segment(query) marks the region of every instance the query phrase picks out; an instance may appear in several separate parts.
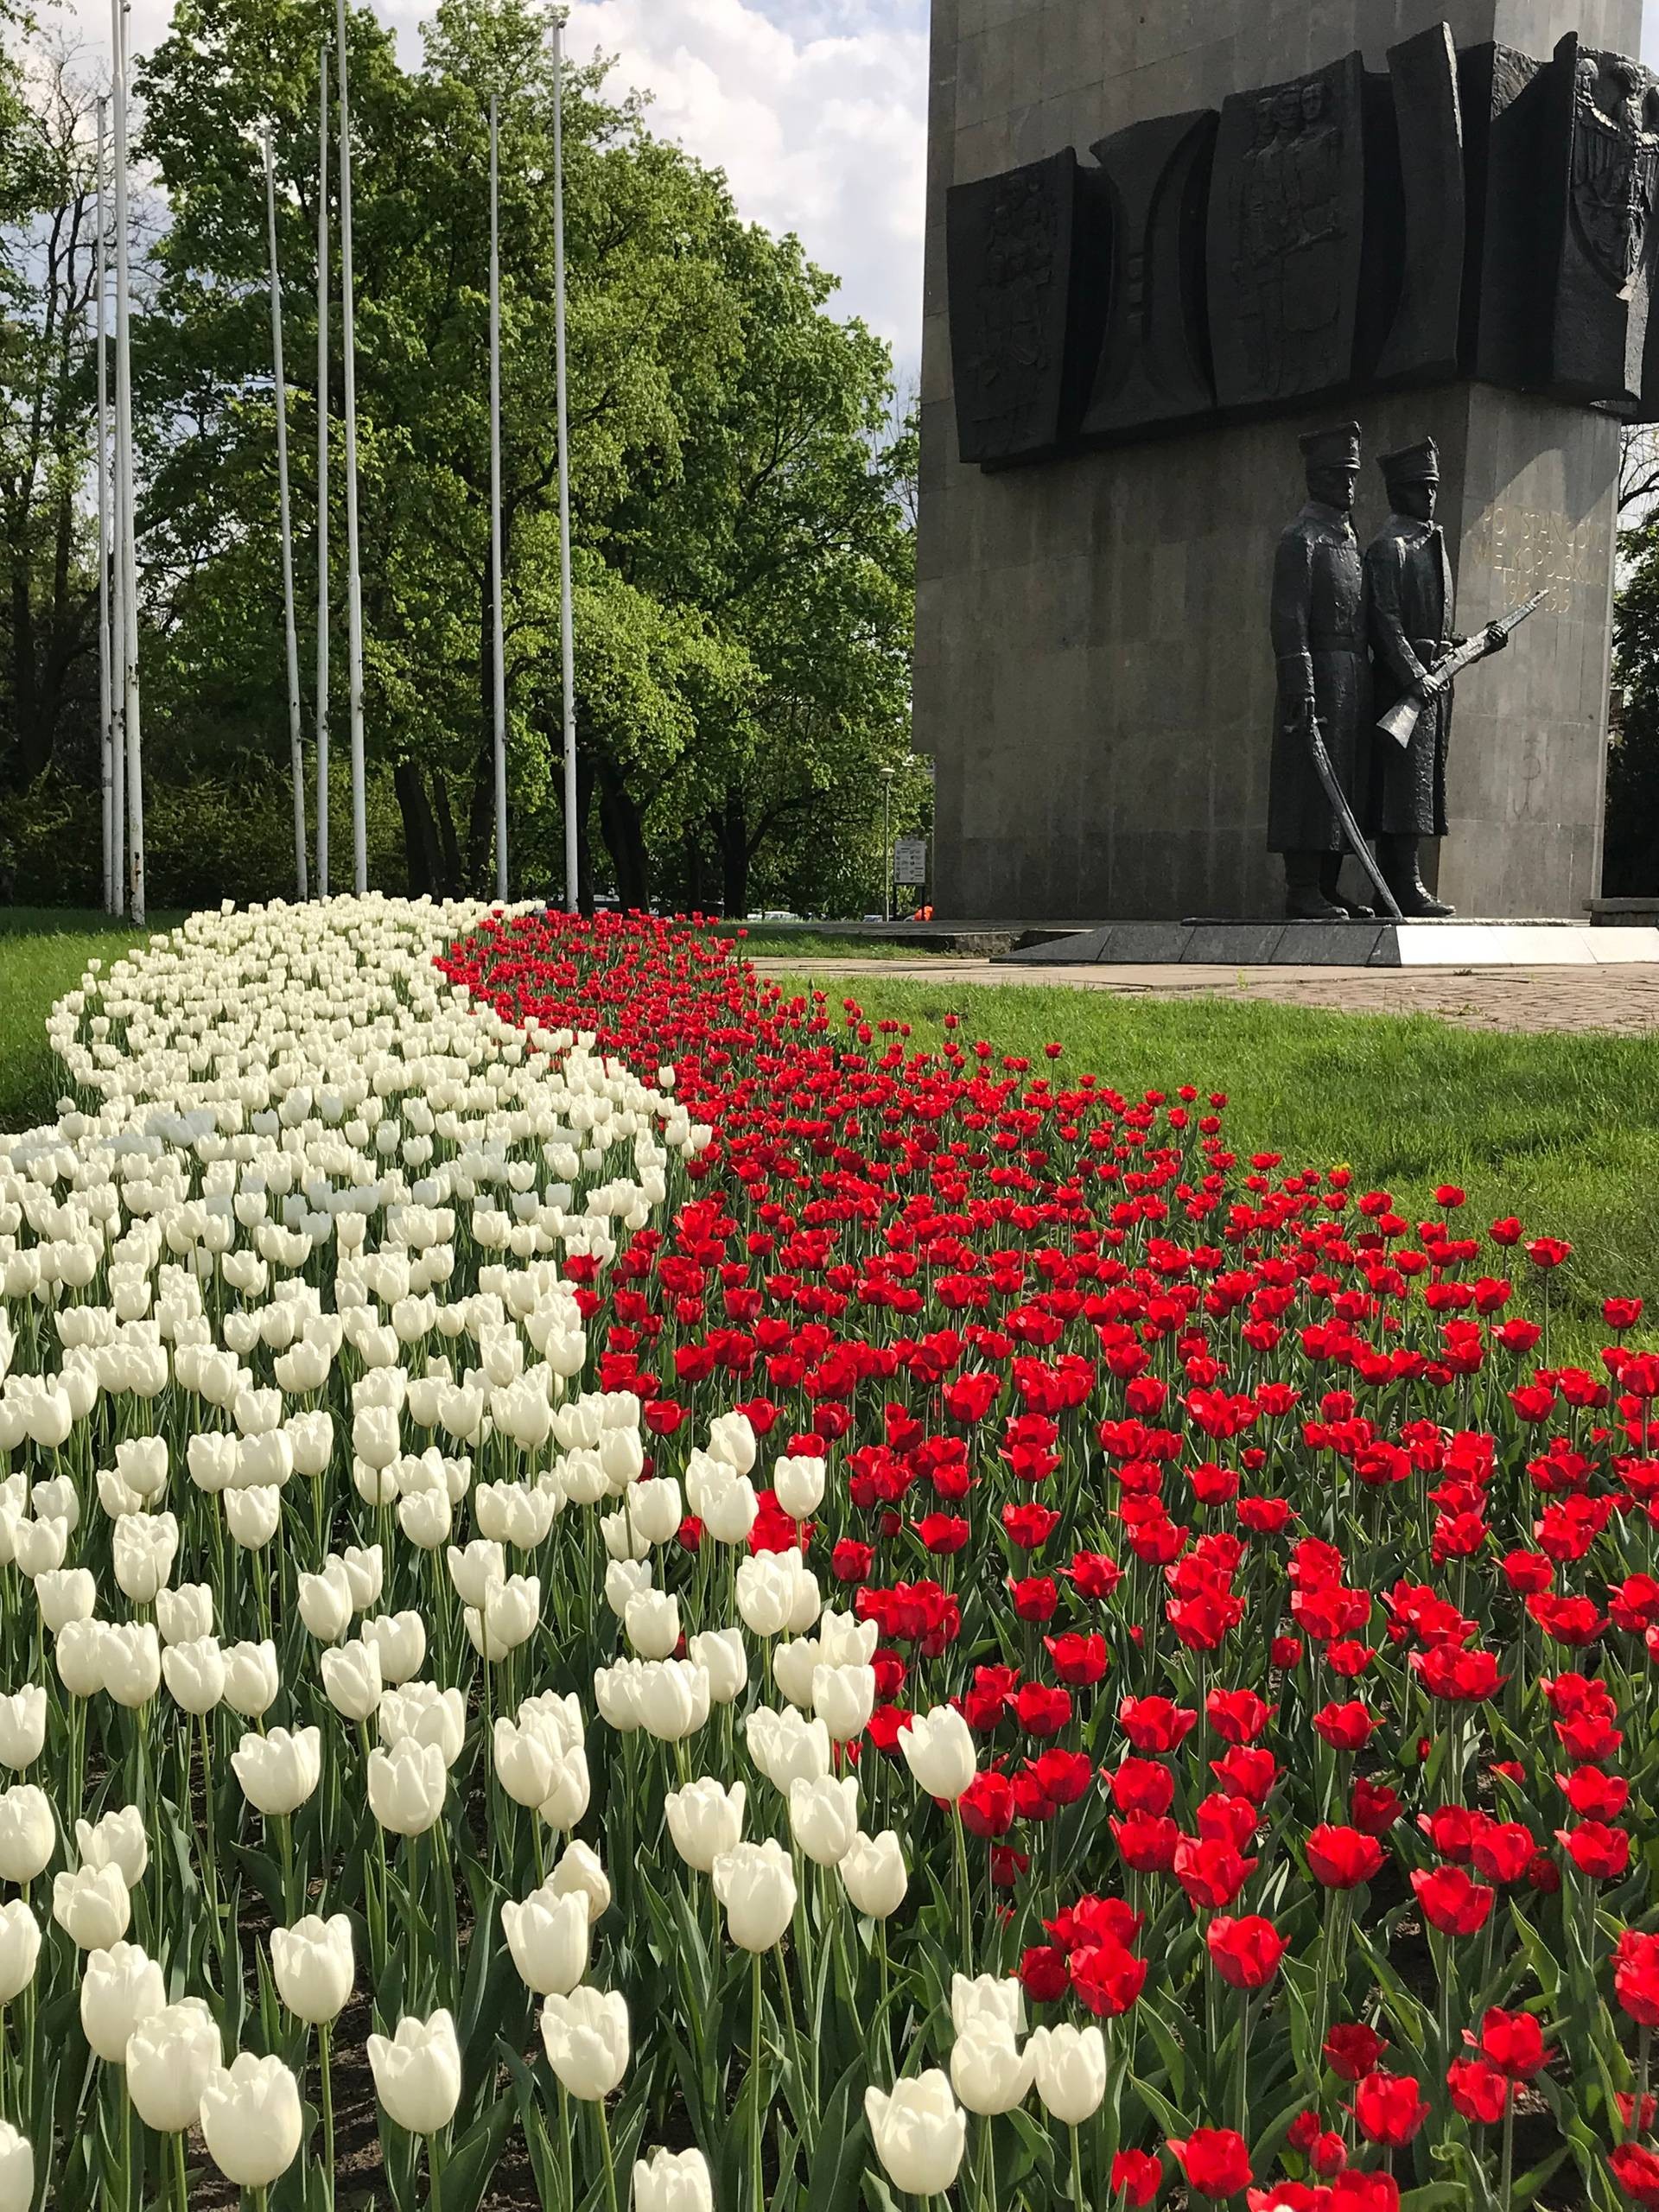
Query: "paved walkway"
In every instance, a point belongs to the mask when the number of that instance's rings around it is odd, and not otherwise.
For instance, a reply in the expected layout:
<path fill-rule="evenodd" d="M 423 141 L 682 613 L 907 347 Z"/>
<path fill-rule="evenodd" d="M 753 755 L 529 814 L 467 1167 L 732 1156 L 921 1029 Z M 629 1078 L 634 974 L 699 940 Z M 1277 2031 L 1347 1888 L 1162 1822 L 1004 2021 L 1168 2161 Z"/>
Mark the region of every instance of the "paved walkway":
<path fill-rule="evenodd" d="M 1329 968 L 994 964 L 989 960 L 943 957 L 913 960 L 771 957 L 756 963 L 764 974 L 1016 987 L 1044 985 L 1161 998 L 1216 996 L 1237 1001 L 1262 1001 L 1347 1012 L 1429 1014 L 1475 1028 L 1510 1032 L 1593 1031 L 1638 1034 L 1659 1031 L 1659 965 L 1634 964 L 1600 968 L 1338 969 Z"/>

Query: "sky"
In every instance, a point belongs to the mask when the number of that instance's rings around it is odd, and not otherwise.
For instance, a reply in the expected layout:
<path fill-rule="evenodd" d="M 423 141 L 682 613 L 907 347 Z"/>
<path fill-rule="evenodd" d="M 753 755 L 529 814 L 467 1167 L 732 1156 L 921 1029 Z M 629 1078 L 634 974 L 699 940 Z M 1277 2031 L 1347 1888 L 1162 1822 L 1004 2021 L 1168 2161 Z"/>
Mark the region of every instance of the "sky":
<path fill-rule="evenodd" d="M 652 94 L 651 127 L 726 172 L 741 213 L 775 232 L 795 231 L 812 258 L 842 279 L 835 311 L 861 315 L 893 346 L 902 383 L 914 382 L 919 354 L 928 0 L 572 0 L 566 48 L 584 60 L 598 49 L 616 59 L 613 84 Z M 419 58 L 418 27 L 432 0 L 372 0 L 376 13 L 395 29 L 406 62 Z M 88 48 L 108 53 L 109 0 L 65 0 L 60 14 L 78 25 Z M 172 0 L 131 0 L 134 50 L 147 51 L 164 32 Z"/>
<path fill-rule="evenodd" d="M 812 257 L 841 278 L 838 311 L 861 315 L 893 345 L 902 385 L 914 382 L 919 356 L 928 0 L 572 0 L 569 45 L 575 55 L 601 50 L 617 58 L 616 82 L 652 93 L 652 127 L 727 173 L 741 213 L 775 231 L 794 230 Z M 373 0 L 377 13 L 395 28 L 407 60 L 418 56 L 418 25 L 430 0 Z M 165 29 L 172 0 L 132 0 L 135 47 L 147 49 Z M 108 48 L 105 0 L 66 0 L 65 14 L 80 18 L 89 41 Z M 1659 0 L 1649 0 L 1643 58 L 1659 68 Z"/>

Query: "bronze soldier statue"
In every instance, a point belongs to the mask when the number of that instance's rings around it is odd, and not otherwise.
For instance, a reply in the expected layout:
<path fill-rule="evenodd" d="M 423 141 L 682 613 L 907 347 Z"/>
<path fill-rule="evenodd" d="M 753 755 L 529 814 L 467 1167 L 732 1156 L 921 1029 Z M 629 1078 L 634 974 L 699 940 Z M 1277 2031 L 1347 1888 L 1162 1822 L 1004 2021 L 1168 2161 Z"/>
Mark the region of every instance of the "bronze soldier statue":
<path fill-rule="evenodd" d="M 1284 856 L 1287 918 L 1317 921 L 1369 917 L 1373 909 L 1342 898 L 1338 881 L 1350 839 L 1322 776 L 1310 734 L 1310 716 L 1350 810 L 1364 792 L 1371 729 L 1362 560 L 1351 519 L 1359 470 L 1360 430 L 1352 423 L 1302 436 L 1309 501 L 1281 534 L 1275 560 L 1271 604 L 1271 633 L 1277 666 L 1277 696 L 1269 795 L 1268 849 Z"/>
<path fill-rule="evenodd" d="M 1380 461 L 1392 512 L 1364 556 L 1376 714 L 1381 718 L 1404 699 L 1418 702 L 1421 708 L 1406 747 L 1379 733 L 1372 741 L 1364 826 L 1375 837 L 1382 872 L 1404 916 L 1423 918 L 1448 915 L 1454 910 L 1427 890 L 1421 875 L 1420 841 L 1446 835 L 1446 771 L 1452 702 L 1450 684 L 1440 690 L 1425 682 L 1446 653 L 1466 644 L 1452 630 L 1453 585 L 1442 531 L 1434 521 L 1440 475 L 1438 449 L 1432 436 Z M 1498 651 L 1509 641 L 1503 626 L 1492 625 L 1482 642 L 1484 652 Z"/>

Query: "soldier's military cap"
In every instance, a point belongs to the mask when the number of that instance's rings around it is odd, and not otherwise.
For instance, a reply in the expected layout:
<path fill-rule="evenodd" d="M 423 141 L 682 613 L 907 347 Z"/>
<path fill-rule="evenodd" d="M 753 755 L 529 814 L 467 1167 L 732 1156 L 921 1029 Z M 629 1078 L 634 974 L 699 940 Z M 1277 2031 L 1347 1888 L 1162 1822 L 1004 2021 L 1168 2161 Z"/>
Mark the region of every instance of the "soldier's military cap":
<path fill-rule="evenodd" d="M 1381 457 L 1378 465 L 1387 485 L 1408 485 L 1440 480 L 1439 448 L 1431 435 L 1414 444 Z"/>
<path fill-rule="evenodd" d="M 1304 434 L 1298 442 L 1307 464 L 1312 467 L 1356 467 L 1359 466 L 1361 430 L 1357 423 L 1351 423 Z"/>

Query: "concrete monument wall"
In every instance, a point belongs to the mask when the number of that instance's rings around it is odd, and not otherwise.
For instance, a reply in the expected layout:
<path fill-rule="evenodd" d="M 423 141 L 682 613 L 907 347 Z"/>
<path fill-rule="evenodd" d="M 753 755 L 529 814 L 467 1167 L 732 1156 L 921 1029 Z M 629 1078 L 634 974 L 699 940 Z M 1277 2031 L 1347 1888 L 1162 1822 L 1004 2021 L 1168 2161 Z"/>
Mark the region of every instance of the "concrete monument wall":
<path fill-rule="evenodd" d="M 1573 29 L 1598 47 L 1638 53 L 1643 0 L 933 0 L 914 744 L 937 761 L 935 907 L 941 915 L 1039 920 L 1276 912 L 1282 877 L 1263 847 L 1275 678 L 1266 620 L 1274 544 L 1304 498 L 1297 434 L 1357 413 L 1366 444 L 1357 528 L 1363 545 L 1387 513 L 1375 456 L 1432 433 L 1442 450 L 1441 518 L 1458 581 L 1458 627 L 1465 633 L 1538 588 L 1549 596 L 1505 656 L 1473 671 L 1459 688 L 1438 889 L 1467 915 L 1574 915 L 1599 888 L 1618 428 L 1606 415 L 1470 383 L 1367 398 L 988 474 L 958 462 L 945 292 L 944 196 L 949 187 L 1324 66 L 1357 48 L 1379 69 L 1389 45 L 1446 19 L 1460 47 L 1494 38 L 1542 57 Z"/>

